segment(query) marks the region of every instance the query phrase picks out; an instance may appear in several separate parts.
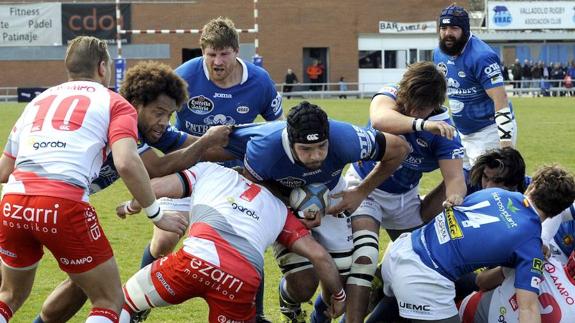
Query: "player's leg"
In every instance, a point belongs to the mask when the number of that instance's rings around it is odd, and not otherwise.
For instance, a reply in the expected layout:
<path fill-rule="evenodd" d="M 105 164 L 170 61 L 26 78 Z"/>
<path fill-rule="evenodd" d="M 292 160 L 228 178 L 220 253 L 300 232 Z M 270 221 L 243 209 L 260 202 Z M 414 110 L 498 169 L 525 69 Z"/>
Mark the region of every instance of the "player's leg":
<path fill-rule="evenodd" d="M 280 269 L 284 275 L 280 281 L 279 286 L 279 295 L 280 311 L 288 322 L 296 322 L 305 321 L 305 314 L 302 310 L 300 304 L 307 301 L 313 297 L 319 283 L 319 281 L 311 263 L 308 259 L 291 252 L 286 248 L 278 243 L 275 243 L 273 247 L 276 260 Z"/>
<path fill-rule="evenodd" d="M 21 269 L 11 268 L 3 264 L 1 268 L 2 272 L 2 284 L 0 288 L 0 322 L 8 322 L 12 316 L 22 305 L 28 297 L 32 288 L 36 272 L 37 264 L 36 264 L 31 268 Z"/>
<path fill-rule="evenodd" d="M 68 278 L 56 287 L 44 302 L 42 306 L 41 313 L 38 315 L 33 323 L 65 322 L 72 318 L 82 307 L 86 301 L 87 297 L 83 290 L 69 279 Z"/>
<path fill-rule="evenodd" d="M 379 253 L 379 241 L 378 236 L 380 223 L 372 217 L 368 215 L 362 215 L 357 213 L 352 218 L 353 241 L 354 247 L 352 258 L 351 271 L 346 283 L 347 303 L 345 316 L 347 322 L 351 323 L 356 322 L 363 322 L 367 312 L 367 307 L 369 300 L 372 281 L 376 270 Z"/>

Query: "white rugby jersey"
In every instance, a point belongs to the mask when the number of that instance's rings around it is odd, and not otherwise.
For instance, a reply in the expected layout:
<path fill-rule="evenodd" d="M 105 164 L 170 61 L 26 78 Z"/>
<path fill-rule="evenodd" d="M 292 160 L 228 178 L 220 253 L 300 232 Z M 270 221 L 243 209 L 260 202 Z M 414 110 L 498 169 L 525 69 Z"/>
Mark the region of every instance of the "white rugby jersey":
<path fill-rule="evenodd" d="M 575 281 L 569 278 L 566 274 L 561 262 L 554 258 L 551 258 L 543 264 L 543 279 L 540 285 L 539 302 L 542 322 L 557 323 L 570 323 L 575 322 Z M 475 312 L 463 314 L 473 318 L 473 323 L 502 322 L 518 322 L 519 318 L 518 306 L 515 291 L 513 284 L 515 271 L 511 269 L 505 269 L 505 274 L 506 278 L 500 286 L 493 290 L 483 294 Z M 472 310 L 470 305 L 466 304 L 464 309 L 466 312 Z"/>
<path fill-rule="evenodd" d="M 269 191 L 265 188 L 248 180 L 235 171 L 213 163 L 200 163 L 185 171 L 189 183 L 192 188 L 191 203 L 191 220 L 190 235 L 184 240 L 184 251 L 209 261 L 218 266 L 222 260 L 217 258 L 217 248 L 230 247 L 236 250 L 257 268 L 261 273 L 263 269 L 263 257 L 266 248 L 273 243 L 276 239 L 287 246 L 299 237 L 307 234 L 307 230 L 291 214 L 288 220 L 288 211 L 285 205 Z M 284 230 L 284 226 L 291 228 L 290 221 L 298 222 L 294 230 Z"/>
<path fill-rule="evenodd" d="M 137 112 L 125 99 L 98 83 L 87 81 L 72 81 L 50 88 L 41 94 L 28 104 L 14 126 L 6 144 L 4 154 L 15 159 L 15 168 L 4 188 L 4 194 L 21 194 L 55 196 L 75 200 L 87 201 L 89 183 L 97 177 L 103 162 L 113 143 L 122 138 L 131 137 L 137 140 Z"/>

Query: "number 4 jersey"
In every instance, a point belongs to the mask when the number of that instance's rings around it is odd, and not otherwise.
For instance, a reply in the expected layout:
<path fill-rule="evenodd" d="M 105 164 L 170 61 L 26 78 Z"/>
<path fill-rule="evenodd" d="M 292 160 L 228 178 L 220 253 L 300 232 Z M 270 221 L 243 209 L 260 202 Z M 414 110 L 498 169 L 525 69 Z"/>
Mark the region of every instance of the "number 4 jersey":
<path fill-rule="evenodd" d="M 125 99 L 96 82 L 76 81 L 62 84 L 48 89 L 28 104 L 12 130 L 5 148 L 4 155 L 15 159 L 15 169 L 4 188 L 4 194 L 19 194 L 53 196 L 79 201 L 88 201 L 88 185 L 96 177 L 111 146 L 117 140 L 128 137 L 137 140 L 137 115 L 135 110 Z"/>

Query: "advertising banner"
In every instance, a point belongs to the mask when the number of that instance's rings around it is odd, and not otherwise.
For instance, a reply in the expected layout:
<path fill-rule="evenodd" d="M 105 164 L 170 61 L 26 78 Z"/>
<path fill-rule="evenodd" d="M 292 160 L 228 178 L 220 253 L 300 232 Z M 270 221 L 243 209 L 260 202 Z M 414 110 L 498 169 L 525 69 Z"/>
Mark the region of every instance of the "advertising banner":
<path fill-rule="evenodd" d="M 84 35 L 93 36 L 105 40 L 109 43 L 116 43 L 116 37 L 117 26 L 115 4 L 62 4 L 62 40 L 66 43 L 78 36 Z M 128 30 L 131 29 L 131 8 L 130 4 L 120 4 L 122 29 Z M 122 35 L 122 43 L 130 43 L 130 35 Z"/>
<path fill-rule="evenodd" d="M 379 33 L 391 33 L 395 34 L 418 33 L 437 33 L 437 21 L 430 21 L 411 23 L 403 23 L 388 21 L 379 21 Z"/>
<path fill-rule="evenodd" d="M 575 29 L 575 1 L 520 1 L 508 2 L 490 1 L 488 4 L 488 28 L 494 30 L 520 30 L 543 29 Z"/>
<path fill-rule="evenodd" d="M 61 29 L 61 3 L 39 3 L 37 4 L 24 4 L 0 5 L 0 46 L 56 46 L 62 44 Z"/>

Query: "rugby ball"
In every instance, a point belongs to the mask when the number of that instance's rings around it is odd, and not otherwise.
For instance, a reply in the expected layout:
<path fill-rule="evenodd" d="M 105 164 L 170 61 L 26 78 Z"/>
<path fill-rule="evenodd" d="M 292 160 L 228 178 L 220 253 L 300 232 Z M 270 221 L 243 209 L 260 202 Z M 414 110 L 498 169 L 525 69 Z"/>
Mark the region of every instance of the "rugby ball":
<path fill-rule="evenodd" d="M 309 210 L 314 211 L 319 211 L 322 216 L 325 215 L 325 211 L 329 206 L 329 190 L 326 185 L 319 183 L 314 183 L 293 189 L 290 194 L 289 201 L 291 208 L 295 211 L 295 215 L 300 218 L 303 218 L 305 212 Z"/>

